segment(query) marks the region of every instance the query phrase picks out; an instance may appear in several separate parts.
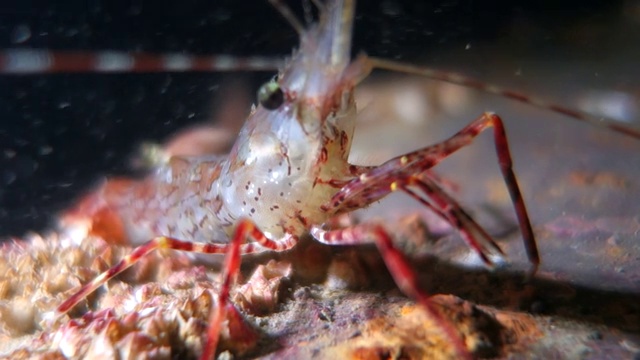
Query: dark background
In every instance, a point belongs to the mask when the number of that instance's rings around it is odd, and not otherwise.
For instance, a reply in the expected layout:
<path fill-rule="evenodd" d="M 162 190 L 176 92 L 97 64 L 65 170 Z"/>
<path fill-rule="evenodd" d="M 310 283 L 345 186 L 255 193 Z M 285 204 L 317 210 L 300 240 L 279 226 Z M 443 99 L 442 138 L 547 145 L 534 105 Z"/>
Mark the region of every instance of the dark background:
<path fill-rule="evenodd" d="M 161 139 L 190 123 L 206 121 L 210 116 L 211 103 L 224 91 L 225 78 L 242 75 L 255 86 L 273 74 L 132 74 L 102 75 L 96 74 L 0 76 L 0 237 L 41 230 L 51 223 L 54 215 L 107 174 L 125 174 L 129 171 L 128 158 L 143 139 Z M 402 59 L 464 72 L 481 78 L 500 65 L 508 74 L 521 70 L 498 59 L 524 59 L 528 62 L 586 60 L 598 68 L 597 77 L 608 79 L 607 85 L 632 93 L 636 91 L 634 78 L 625 74 L 625 64 L 634 64 L 632 49 L 624 49 L 625 44 L 637 44 L 640 5 L 632 1 L 548 1 L 511 2 L 507 1 L 363 1 L 358 4 L 354 52 L 365 51 L 372 55 Z M 44 1 L 3 1 L 0 5 L 0 48 L 26 47 L 52 49 L 145 51 L 152 52 L 182 52 L 195 54 L 288 55 L 296 44 L 296 34 L 266 1 L 108 1 L 90 0 L 48 4 Z M 23 29 L 29 29 L 31 35 L 25 38 Z"/>

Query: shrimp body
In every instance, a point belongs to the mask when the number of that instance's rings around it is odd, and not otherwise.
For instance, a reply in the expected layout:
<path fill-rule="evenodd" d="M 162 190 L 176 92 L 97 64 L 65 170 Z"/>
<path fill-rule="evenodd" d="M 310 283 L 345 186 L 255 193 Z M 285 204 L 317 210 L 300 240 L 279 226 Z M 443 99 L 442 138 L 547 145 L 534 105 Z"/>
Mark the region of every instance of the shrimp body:
<path fill-rule="evenodd" d="M 175 157 L 160 165 L 144 181 L 109 180 L 100 189 L 83 200 L 78 207 L 62 217 L 63 228 L 82 222 L 98 235 L 107 234 L 129 244 L 140 244 L 155 236 L 161 235 L 199 242 L 227 243 L 239 218 L 249 218 L 270 238 L 280 238 L 286 233 L 298 236 L 309 230 L 311 224 L 323 224 L 333 213 L 320 209 L 338 190 L 334 184 L 352 179 L 347 160 L 354 128 L 356 109 L 352 94 L 360 69 L 350 65 L 351 18 L 343 21 L 343 4 L 332 4 L 333 13 L 324 13 L 319 23 L 305 29 L 301 36 L 301 47 L 278 77 L 277 84 L 284 96 L 284 104 L 271 111 L 260 104 L 253 109 L 228 156 Z"/>

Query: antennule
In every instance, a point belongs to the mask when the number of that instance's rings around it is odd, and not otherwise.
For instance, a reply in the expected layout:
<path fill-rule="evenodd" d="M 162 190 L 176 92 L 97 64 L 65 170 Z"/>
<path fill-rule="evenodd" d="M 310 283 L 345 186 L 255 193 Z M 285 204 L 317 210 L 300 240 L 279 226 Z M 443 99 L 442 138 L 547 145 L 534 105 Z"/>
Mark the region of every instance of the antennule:
<path fill-rule="evenodd" d="M 289 7 L 280 0 L 269 0 L 272 6 L 285 18 L 298 34 L 300 36 L 305 32 L 305 28 Z"/>

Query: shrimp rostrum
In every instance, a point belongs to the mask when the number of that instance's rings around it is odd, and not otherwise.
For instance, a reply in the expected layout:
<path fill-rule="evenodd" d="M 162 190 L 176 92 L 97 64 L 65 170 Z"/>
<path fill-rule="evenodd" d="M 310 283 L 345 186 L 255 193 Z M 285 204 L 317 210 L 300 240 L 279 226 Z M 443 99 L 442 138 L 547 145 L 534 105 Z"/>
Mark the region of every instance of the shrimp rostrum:
<path fill-rule="evenodd" d="M 94 216 L 93 231 L 126 238 L 128 242 L 141 245 L 117 264 L 84 286 L 57 309 L 58 313 L 65 313 L 91 292 L 153 250 L 162 248 L 210 254 L 224 254 L 223 279 L 216 305 L 211 313 L 207 341 L 202 357 L 210 358 L 215 354 L 222 320 L 230 307 L 229 294 L 243 254 L 265 251 L 284 251 L 293 248 L 301 237 L 309 233 L 319 242 L 335 245 L 375 243 L 394 280 L 404 293 L 418 302 L 452 342 L 458 357 L 472 357 L 462 337 L 419 288 L 417 276 L 402 253 L 394 247 L 391 237 L 382 225 L 365 223 L 346 228 L 332 228 L 326 225 L 336 216 L 366 207 L 393 192 L 403 192 L 420 202 L 460 231 L 463 238 L 488 266 L 492 264 L 492 255 L 501 255 L 501 250 L 491 238 L 440 186 L 438 180 L 428 171 L 442 160 L 468 144 L 485 129 L 492 127 L 500 166 L 513 201 L 529 259 L 534 272 L 540 261 L 531 227 L 514 173 L 502 121 L 498 115 L 485 113 L 447 140 L 391 159 L 379 166 L 359 166 L 348 162 L 357 111 L 354 96 L 355 87 L 376 68 L 416 73 L 420 71 L 387 61 L 362 55 L 352 61 L 350 55 L 355 0 L 337 0 L 318 5 L 320 13 L 318 22 L 304 26 L 287 7 L 276 0 L 271 0 L 300 35 L 300 47 L 276 78 L 259 89 L 259 105 L 254 108 L 241 131 L 229 155 L 171 159 L 144 180 L 120 180 L 107 182 L 98 192 L 91 194 L 80 203 L 76 211 Z"/>

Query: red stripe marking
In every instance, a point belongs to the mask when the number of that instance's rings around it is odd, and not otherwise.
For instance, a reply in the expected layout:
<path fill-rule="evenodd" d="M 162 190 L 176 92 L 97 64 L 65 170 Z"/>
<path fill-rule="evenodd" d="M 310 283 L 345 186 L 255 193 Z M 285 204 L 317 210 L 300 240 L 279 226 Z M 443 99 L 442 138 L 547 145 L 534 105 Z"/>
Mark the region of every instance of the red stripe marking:
<path fill-rule="evenodd" d="M 503 92 L 502 90 L 502 95 L 515 100 L 528 103 L 530 102 L 530 99 L 526 95 L 516 92 L 508 90 L 504 90 Z"/>
<path fill-rule="evenodd" d="M 579 112 L 556 105 L 551 104 L 550 106 L 549 104 L 549 109 L 556 112 L 575 118 L 579 119 L 583 119 L 585 117 Z"/>
<path fill-rule="evenodd" d="M 67 72 L 69 73 L 95 71 L 97 68 L 97 58 L 95 54 L 84 52 L 57 52 L 48 54 L 51 56 L 52 62 L 48 71 L 53 72 Z"/>

